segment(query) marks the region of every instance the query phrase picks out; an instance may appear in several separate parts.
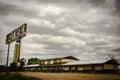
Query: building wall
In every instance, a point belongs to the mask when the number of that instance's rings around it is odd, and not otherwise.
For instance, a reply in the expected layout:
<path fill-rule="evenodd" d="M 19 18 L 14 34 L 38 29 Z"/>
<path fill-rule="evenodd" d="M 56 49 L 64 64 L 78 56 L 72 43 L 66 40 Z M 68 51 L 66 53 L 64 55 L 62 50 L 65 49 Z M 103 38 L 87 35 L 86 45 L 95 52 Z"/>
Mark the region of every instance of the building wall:
<path fill-rule="evenodd" d="M 83 67 L 84 66 L 79 65 L 81 66 L 77 66 L 77 70 L 80 71 L 84 70 Z"/>
<path fill-rule="evenodd" d="M 57 64 L 62 63 L 62 59 L 54 59 L 53 62 L 53 64 Z"/>
<path fill-rule="evenodd" d="M 104 69 L 104 65 L 94 65 L 94 70 L 103 70 Z"/>
<path fill-rule="evenodd" d="M 117 69 L 117 65 L 108 64 L 104 64 L 104 69 Z"/>
<path fill-rule="evenodd" d="M 42 60 L 38 63 L 41 65 L 44 65 L 45 63 L 46 62 Z"/>
<path fill-rule="evenodd" d="M 92 66 L 90 65 L 85 65 L 84 67 L 83 65 L 83 70 L 92 70 Z"/>
<path fill-rule="evenodd" d="M 94 66 L 94 71 L 99 71 L 112 69 L 110 70 L 116 70 L 117 68 L 117 66 L 116 65 L 104 64 L 102 65 L 82 65 L 70 66 L 51 66 L 37 67 L 25 68 L 25 71 L 91 71 L 89 70 L 93 71 L 93 66 Z"/>
<path fill-rule="evenodd" d="M 50 60 L 50 64 L 53 64 L 53 60 Z"/>
<path fill-rule="evenodd" d="M 77 60 L 71 59 L 62 59 L 62 62 L 72 62 Z"/>
<path fill-rule="evenodd" d="M 71 66 L 71 70 L 74 71 L 76 70 L 76 66 Z"/>
<path fill-rule="evenodd" d="M 61 64 L 67 62 L 77 61 L 73 59 L 64 59 L 60 58 L 62 59 L 58 59 L 48 60 L 44 60 L 40 61 L 40 65 L 44 65 L 57 64 Z"/>
<path fill-rule="evenodd" d="M 32 67 L 31 70 L 33 71 L 37 70 L 37 67 Z"/>
<path fill-rule="evenodd" d="M 47 67 L 43 67 L 42 69 L 43 71 L 47 71 Z"/>
<path fill-rule="evenodd" d="M 70 67 L 68 66 L 64 66 L 62 69 L 66 71 L 69 71 Z"/>
<path fill-rule="evenodd" d="M 73 71 L 96 71 L 109 70 L 117 70 L 117 65 L 109 64 L 98 64 L 96 65 L 69 65 L 65 66 L 67 65 L 63 65 L 57 66 L 59 65 L 55 66 L 47 66 L 43 65 L 45 66 L 31 67 L 32 68 L 29 67 L 24 69 L 27 71 L 57 71 L 55 72 L 60 71 L 70 71 L 68 72 Z"/>

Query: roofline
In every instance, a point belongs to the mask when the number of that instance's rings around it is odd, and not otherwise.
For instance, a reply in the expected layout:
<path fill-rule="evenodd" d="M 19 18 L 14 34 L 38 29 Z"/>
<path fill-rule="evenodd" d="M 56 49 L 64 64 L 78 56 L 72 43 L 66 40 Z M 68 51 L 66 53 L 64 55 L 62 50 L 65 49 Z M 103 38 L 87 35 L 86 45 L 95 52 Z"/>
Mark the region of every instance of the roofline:
<path fill-rule="evenodd" d="M 74 66 L 78 65 L 79 66 L 90 65 L 95 65 L 104 64 L 106 63 L 93 63 L 89 64 L 70 64 L 64 65 L 63 63 L 63 66 Z"/>
<path fill-rule="evenodd" d="M 71 56 L 67 56 L 63 57 L 60 57 L 47 59 L 39 59 L 44 61 L 47 60 L 52 60 L 59 59 L 63 59 L 69 57 L 74 58 L 76 60 L 80 60 L 78 58 Z"/>
<path fill-rule="evenodd" d="M 85 63 L 81 64 L 62 64 L 67 66 L 80 65 L 95 65 L 102 64 L 106 64 L 113 59 L 109 59 L 109 60 L 104 61 L 106 62 L 102 62 L 98 63 L 100 62 L 96 63 L 91 63 L 83 64 Z M 116 64 L 114 63 L 116 65 L 120 65 L 116 62 Z"/>

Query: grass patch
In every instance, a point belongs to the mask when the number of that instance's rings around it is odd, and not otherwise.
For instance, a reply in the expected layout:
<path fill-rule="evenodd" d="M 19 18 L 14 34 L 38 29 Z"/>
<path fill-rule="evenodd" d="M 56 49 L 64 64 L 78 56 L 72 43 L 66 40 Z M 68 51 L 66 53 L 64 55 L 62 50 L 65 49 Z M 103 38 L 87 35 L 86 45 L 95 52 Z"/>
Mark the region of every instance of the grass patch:
<path fill-rule="evenodd" d="M 25 76 L 19 73 L 14 73 L 7 76 L 5 75 L 0 75 L 0 80 L 42 80 L 37 78 Z"/>
<path fill-rule="evenodd" d="M 0 75 L 0 80 L 7 80 L 6 77 L 7 76 Z"/>

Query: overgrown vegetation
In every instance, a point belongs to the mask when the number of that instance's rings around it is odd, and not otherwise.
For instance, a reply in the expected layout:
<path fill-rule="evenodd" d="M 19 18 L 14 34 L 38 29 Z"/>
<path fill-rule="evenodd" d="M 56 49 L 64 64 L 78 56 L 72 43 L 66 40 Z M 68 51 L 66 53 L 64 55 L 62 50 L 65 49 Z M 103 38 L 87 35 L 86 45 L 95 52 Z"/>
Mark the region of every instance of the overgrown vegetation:
<path fill-rule="evenodd" d="M 15 73 L 8 75 L 8 76 L 0 74 L 0 80 L 42 80 L 37 78 L 25 76 L 19 73 Z"/>
<path fill-rule="evenodd" d="M 28 64 L 27 62 L 28 65 L 33 64 L 39 64 L 40 59 L 39 61 L 39 59 L 35 57 L 36 58 L 32 58 L 28 59 Z"/>
<path fill-rule="evenodd" d="M 10 65 L 10 71 L 24 71 L 23 65 L 24 67 L 26 60 L 25 58 L 21 58 L 20 61 L 20 66 L 17 66 L 17 63 L 12 62 Z"/>

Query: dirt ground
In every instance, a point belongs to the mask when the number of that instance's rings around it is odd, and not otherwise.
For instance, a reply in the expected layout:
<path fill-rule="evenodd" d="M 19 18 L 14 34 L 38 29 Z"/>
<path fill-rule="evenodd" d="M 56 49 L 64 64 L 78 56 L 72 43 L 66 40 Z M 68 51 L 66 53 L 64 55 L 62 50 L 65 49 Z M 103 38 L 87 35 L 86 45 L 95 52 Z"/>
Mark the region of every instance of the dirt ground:
<path fill-rule="evenodd" d="M 42 79 L 43 80 L 120 80 L 120 74 L 94 74 L 90 73 L 92 74 L 84 73 L 49 73 L 35 72 L 22 72 L 23 75 L 30 76 Z"/>

